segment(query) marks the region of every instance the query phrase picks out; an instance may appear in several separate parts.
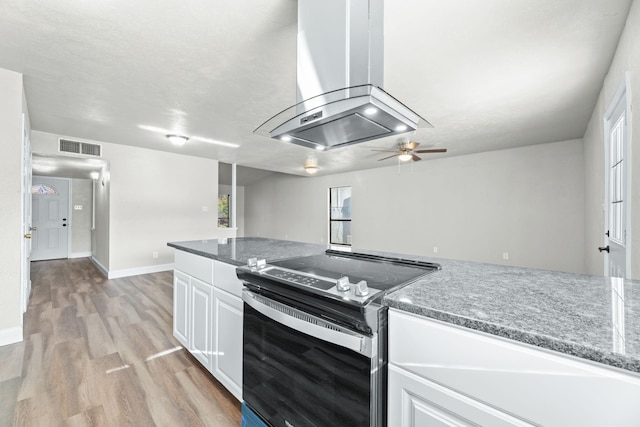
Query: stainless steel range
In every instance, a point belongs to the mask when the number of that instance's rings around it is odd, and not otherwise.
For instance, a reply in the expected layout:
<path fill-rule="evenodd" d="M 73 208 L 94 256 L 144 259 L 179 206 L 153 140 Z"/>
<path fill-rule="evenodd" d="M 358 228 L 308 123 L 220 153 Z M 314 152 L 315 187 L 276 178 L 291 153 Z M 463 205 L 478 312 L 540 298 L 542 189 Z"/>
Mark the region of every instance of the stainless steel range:
<path fill-rule="evenodd" d="M 268 263 L 254 259 L 246 266 L 237 268 L 237 275 L 244 282 L 243 371 L 243 415 L 248 425 L 262 425 L 294 427 L 311 426 L 384 426 L 386 422 L 387 309 L 381 305 L 382 296 L 440 268 L 437 264 L 365 254 L 328 250 L 323 254 Z"/>

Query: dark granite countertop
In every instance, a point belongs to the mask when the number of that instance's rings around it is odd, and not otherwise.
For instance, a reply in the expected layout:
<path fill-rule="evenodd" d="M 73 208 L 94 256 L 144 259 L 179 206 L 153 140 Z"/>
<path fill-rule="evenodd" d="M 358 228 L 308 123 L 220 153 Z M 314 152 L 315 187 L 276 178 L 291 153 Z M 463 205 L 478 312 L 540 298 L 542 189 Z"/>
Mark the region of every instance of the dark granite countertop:
<path fill-rule="evenodd" d="M 329 247 L 324 245 L 256 237 L 201 240 L 177 242 L 170 242 L 166 245 L 184 251 L 235 265 L 245 265 L 250 258 L 266 259 L 268 261 L 273 261 L 302 256 L 321 254 Z"/>
<path fill-rule="evenodd" d="M 640 373 L 640 282 L 614 278 L 440 259 L 428 259 L 442 264 L 442 270 L 421 279 L 385 297 L 384 302 L 388 306 L 427 317 L 624 369 Z"/>
<path fill-rule="evenodd" d="M 355 249 L 354 251 L 440 263 L 442 269 L 386 296 L 382 303 L 397 309 L 589 360 L 640 373 L 640 281 L 459 261 Z M 265 258 L 269 261 L 322 253 L 328 246 L 262 238 L 235 238 L 222 243 L 216 240 L 168 243 L 174 248 L 237 265 L 245 264 L 249 257 Z"/>

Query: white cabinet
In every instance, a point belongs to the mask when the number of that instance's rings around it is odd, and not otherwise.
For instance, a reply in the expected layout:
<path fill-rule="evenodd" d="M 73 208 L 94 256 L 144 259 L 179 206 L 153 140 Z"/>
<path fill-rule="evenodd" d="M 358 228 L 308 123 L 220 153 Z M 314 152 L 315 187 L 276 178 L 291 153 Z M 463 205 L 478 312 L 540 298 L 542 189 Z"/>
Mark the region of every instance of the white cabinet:
<path fill-rule="evenodd" d="M 189 340 L 189 307 L 190 285 L 190 277 L 187 275 L 178 271 L 174 271 L 174 277 L 173 300 L 174 304 L 173 317 L 173 333 L 177 340 L 187 349 L 190 347 Z"/>
<path fill-rule="evenodd" d="M 214 287 L 195 278 L 191 278 L 190 325 L 191 332 L 190 341 L 190 351 L 200 362 L 204 366 L 210 371 L 212 370 L 214 349 L 212 343 L 213 317 L 213 303 Z"/>
<path fill-rule="evenodd" d="M 174 287 L 174 306 L 173 333 L 177 340 L 238 399 L 242 401 L 242 346 L 243 304 L 241 298 L 242 284 L 235 274 L 235 266 L 178 250 L 175 254 Z"/>
<path fill-rule="evenodd" d="M 587 426 L 640 426 L 640 375 L 506 339 L 391 309 L 389 316 L 389 353 L 388 426 L 502 425 Z"/>
<path fill-rule="evenodd" d="M 490 426 L 494 427 L 519 426 L 532 426 L 532 425 L 440 385 L 427 380 L 400 368 L 393 364 L 389 364 L 388 384 L 389 396 L 388 403 L 389 425 L 400 427 L 453 426 Z"/>
<path fill-rule="evenodd" d="M 243 304 L 240 298 L 220 289 L 216 288 L 214 299 L 215 324 L 216 354 L 214 365 L 214 376 L 235 396 L 240 400 L 242 393 L 242 347 L 243 336 L 242 332 L 243 322 Z"/>
<path fill-rule="evenodd" d="M 213 297 L 214 290 L 213 286 L 180 271 L 174 270 L 174 302 L 173 331 L 174 337 L 202 363 L 210 372 L 212 368 L 213 347 L 212 343 Z"/>

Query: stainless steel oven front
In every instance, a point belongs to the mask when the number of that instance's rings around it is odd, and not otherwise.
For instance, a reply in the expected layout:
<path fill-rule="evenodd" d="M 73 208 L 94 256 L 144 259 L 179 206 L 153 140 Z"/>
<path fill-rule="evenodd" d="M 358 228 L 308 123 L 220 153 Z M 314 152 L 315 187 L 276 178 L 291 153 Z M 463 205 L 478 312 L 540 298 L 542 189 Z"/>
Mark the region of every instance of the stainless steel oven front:
<path fill-rule="evenodd" d="M 243 399 L 248 407 L 268 424 L 274 427 L 344 426 L 357 427 L 386 426 L 385 390 L 386 386 L 386 309 L 378 309 L 378 329 L 369 335 L 293 307 L 268 295 L 260 294 L 245 288 L 243 292 L 244 310 L 243 343 Z"/>

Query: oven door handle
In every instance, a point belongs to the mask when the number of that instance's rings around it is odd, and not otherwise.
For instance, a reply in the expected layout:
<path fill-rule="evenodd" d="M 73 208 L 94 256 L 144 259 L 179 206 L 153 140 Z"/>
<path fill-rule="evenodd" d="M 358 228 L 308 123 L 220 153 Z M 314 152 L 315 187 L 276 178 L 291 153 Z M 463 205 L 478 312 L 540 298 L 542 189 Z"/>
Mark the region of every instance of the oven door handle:
<path fill-rule="evenodd" d="M 325 320 L 267 298 L 244 289 L 243 292 L 243 301 L 257 311 L 272 320 L 300 332 L 327 342 L 332 343 L 359 353 L 368 357 L 373 357 L 373 338 L 352 331 L 329 322 Z"/>

